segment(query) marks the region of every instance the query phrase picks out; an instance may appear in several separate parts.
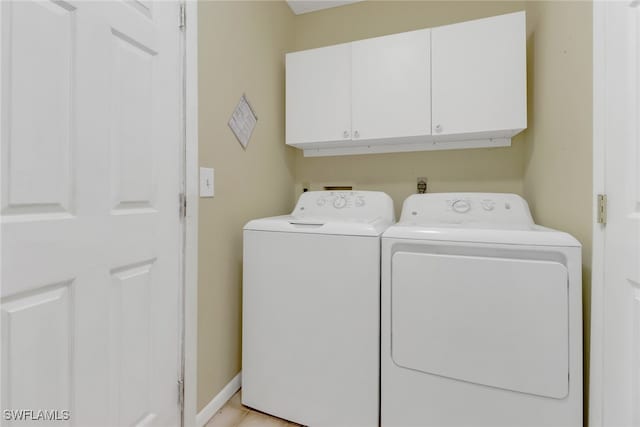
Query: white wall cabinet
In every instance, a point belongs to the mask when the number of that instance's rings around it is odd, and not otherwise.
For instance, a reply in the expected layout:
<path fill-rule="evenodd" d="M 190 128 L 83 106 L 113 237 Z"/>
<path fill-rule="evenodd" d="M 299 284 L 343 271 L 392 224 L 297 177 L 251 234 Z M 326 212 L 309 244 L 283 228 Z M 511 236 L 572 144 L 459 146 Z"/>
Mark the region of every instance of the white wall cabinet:
<path fill-rule="evenodd" d="M 294 145 L 312 142 L 319 143 L 334 141 L 350 140 L 351 136 L 351 43 L 288 54 L 286 58 L 286 136 L 287 144 Z"/>
<path fill-rule="evenodd" d="M 432 132 L 435 137 L 453 135 L 479 137 L 490 135 L 509 138 L 526 127 L 526 50 L 525 13 L 521 12 L 435 28 L 432 31 Z"/>
<path fill-rule="evenodd" d="M 331 143 L 335 146 L 349 145 L 360 140 L 383 139 L 430 134 L 430 96 L 429 92 L 430 56 L 430 30 L 426 29 L 294 53 L 286 56 L 286 127 L 287 143 L 291 145 L 314 145 Z"/>
<path fill-rule="evenodd" d="M 508 146 L 511 137 L 526 128 L 526 36 L 524 11 L 474 21 L 362 40 L 350 43 L 288 54 L 286 60 L 286 143 L 304 150 L 305 156 L 315 156 Z"/>

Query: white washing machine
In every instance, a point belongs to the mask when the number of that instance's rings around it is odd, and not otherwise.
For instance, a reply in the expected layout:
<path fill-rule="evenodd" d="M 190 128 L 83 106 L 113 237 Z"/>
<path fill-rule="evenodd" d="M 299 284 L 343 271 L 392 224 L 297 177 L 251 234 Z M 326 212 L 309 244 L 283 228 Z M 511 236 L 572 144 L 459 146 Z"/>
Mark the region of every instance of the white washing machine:
<path fill-rule="evenodd" d="M 505 427 L 582 426 L 582 398 L 581 245 L 569 234 L 534 225 L 526 201 L 514 194 L 444 193 L 411 196 L 405 200 L 400 221 L 385 232 L 382 239 L 381 350 L 381 426 L 386 427 L 501 426 Z"/>
<path fill-rule="evenodd" d="M 349 192 L 304 192 L 291 215 L 255 220 L 244 227 L 243 306 L 242 401 L 244 405 L 306 426 L 349 427 L 379 426 L 379 343 L 380 237 L 383 231 L 394 222 L 393 203 L 389 196 L 380 192 L 353 191 Z"/>

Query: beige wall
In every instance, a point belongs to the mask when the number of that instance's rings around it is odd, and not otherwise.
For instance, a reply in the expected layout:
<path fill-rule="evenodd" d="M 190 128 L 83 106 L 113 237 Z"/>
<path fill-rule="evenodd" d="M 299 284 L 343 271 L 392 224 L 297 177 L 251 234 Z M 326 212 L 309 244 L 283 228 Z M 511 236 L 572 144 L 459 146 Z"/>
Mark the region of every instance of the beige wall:
<path fill-rule="evenodd" d="M 215 167 L 215 199 L 200 199 L 199 225 L 198 372 L 198 410 L 202 409 L 241 369 L 241 300 L 242 226 L 251 218 L 280 214 L 290 209 L 293 202 L 294 149 L 284 146 L 284 54 L 291 40 L 293 15 L 285 3 L 265 2 L 199 2 L 199 137 L 200 165 Z M 227 126 L 228 119 L 241 94 L 245 92 L 260 119 L 246 151 L 239 144 Z"/>
<path fill-rule="evenodd" d="M 527 3 L 528 47 L 528 103 L 529 124 L 525 137 L 526 152 L 524 174 L 524 194 L 529 201 L 536 221 L 541 224 L 567 231 L 580 240 L 583 245 L 583 279 L 585 362 L 585 416 L 587 407 L 590 311 L 592 220 L 592 40 L 592 2 L 580 2 L 534 1 Z"/>
<path fill-rule="evenodd" d="M 513 139 L 512 147 L 502 148 L 369 155 L 321 158 L 305 158 L 298 151 L 296 161 L 296 196 L 305 187 L 319 189 L 328 184 L 346 184 L 358 189 L 379 189 L 387 192 L 393 199 L 398 216 L 404 198 L 415 192 L 417 177 L 427 177 L 429 192 L 459 191 L 508 192 L 523 193 L 523 170 L 525 157 L 524 136 L 520 135 Z M 493 2 L 473 1 L 365 1 L 348 6 L 297 16 L 294 23 L 295 32 L 292 50 L 301 50 L 372 37 L 491 16 L 526 9 L 523 1 L 499 1 Z"/>
<path fill-rule="evenodd" d="M 524 194 L 529 201 L 535 218 L 541 224 L 570 232 L 584 244 L 584 265 L 591 266 L 592 188 L 592 4 L 588 2 L 573 2 L 535 1 L 527 4 L 528 46 L 528 104 L 529 126 L 525 133 Z"/>
<path fill-rule="evenodd" d="M 591 241 L 591 4 L 587 2 L 381 1 L 370 1 L 293 17 L 283 2 L 200 2 L 200 138 L 201 164 L 216 166 L 216 199 L 200 199 L 200 263 L 198 404 L 200 409 L 240 370 L 241 228 L 246 219 L 289 211 L 304 186 L 319 190 L 323 185 L 347 184 L 359 189 L 379 189 L 392 195 L 398 214 L 403 199 L 414 191 L 418 175 L 429 178 L 429 191 L 483 191 L 514 192 L 528 197 L 537 223 L 570 231 L 584 244 L 584 266 L 590 265 Z M 305 159 L 299 151 L 284 148 L 283 50 L 293 51 L 522 10 L 527 9 L 529 128 L 514 139 L 511 147 L 486 149 L 385 154 Z M 226 127 L 227 118 L 243 90 L 247 93 L 261 120 L 247 152 L 243 152 Z M 585 282 L 590 284 L 590 269 L 585 267 Z"/>

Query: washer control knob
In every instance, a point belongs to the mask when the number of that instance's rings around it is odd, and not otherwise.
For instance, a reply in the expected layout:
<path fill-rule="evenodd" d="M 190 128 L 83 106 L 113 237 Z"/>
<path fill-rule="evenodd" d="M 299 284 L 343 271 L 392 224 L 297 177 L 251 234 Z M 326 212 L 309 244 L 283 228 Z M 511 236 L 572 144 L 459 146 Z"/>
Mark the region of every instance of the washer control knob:
<path fill-rule="evenodd" d="M 318 206 L 324 206 L 326 204 L 326 200 L 324 197 L 322 198 L 317 199 L 317 202 L 316 202 Z"/>
<path fill-rule="evenodd" d="M 471 206 L 469 202 L 465 200 L 457 200 L 453 202 L 452 207 L 453 210 L 458 213 L 464 213 L 468 212 L 471 208 Z"/>
<path fill-rule="evenodd" d="M 355 205 L 358 207 L 361 207 L 365 205 L 365 201 L 363 197 L 359 196 L 358 196 L 355 201 Z"/>
<path fill-rule="evenodd" d="M 334 208 L 339 209 L 340 209 L 344 208 L 347 204 L 347 200 L 345 196 L 341 195 L 339 195 L 334 199 L 333 204 Z"/>
<path fill-rule="evenodd" d="M 484 210 L 487 211 L 491 211 L 494 209 L 495 205 L 495 203 L 491 200 L 483 200 L 481 204 Z"/>

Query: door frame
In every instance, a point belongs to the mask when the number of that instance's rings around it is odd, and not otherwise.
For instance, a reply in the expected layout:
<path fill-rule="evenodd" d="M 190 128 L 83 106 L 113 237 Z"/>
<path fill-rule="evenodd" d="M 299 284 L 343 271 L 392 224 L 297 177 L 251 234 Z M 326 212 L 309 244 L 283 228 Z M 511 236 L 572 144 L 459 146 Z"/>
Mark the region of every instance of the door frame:
<path fill-rule="evenodd" d="M 638 7 L 637 0 L 626 0 L 622 2 L 593 1 L 593 148 L 593 193 L 592 198 L 593 218 L 598 218 L 598 194 L 606 194 L 606 138 L 608 126 L 607 117 L 612 111 L 618 114 L 626 114 L 624 106 L 608 101 L 606 96 L 612 85 L 624 84 L 619 80 L 608 81 L 606 69 L 607 46 L 619 46 L 619 42 L 606 24 L 610 4 L 623 3 L 631 7 Z M 588 426 L 593 427 L 602 427 L 604 422 L 603 416 L 604 394 L 604 313 L 606 228 L 594 220 L 592 231 L 592 260 L 590 354 Z"/>
<path fill-rule="evenodd" d="M 185 182 L 184 186 L 187 206 L 184 225 L 184 262 L 183 325 L 184 329 L 183 340 L 183 382 L 184 389 L 183 412 L 183 427 L 196 427 L 197 403 L 197 362 L 198 256 L 198 209 L 199 196 L 198 121 L 198 8 L 197 0 L 186 0 L 185 51 L 185 163 Z"/>
<path fill-rule="evenodd" d="M 592 270 L 591 293 L 590 365 L 589 380 L 589 404 L 588 425 L 592 427 L 601 427 L 603 423 L 603 371 L 604 293 L 604 260 L 605 244 L 604 225 L 594 221 L 592 232 Z M 607 110 L 606 99 L 606 69 L 605 65 L 606 49 L 606 43 L 611 36 L 607 31 L 605 23 L 607 4 L 601 1 L 593 1 L 593 8 L 593 116 L 593 191 L 592 200 L 593 218 L 598 218 L 598 207 L 597 194 L 605 194 L 605 144 L 606 114 Z"/>

